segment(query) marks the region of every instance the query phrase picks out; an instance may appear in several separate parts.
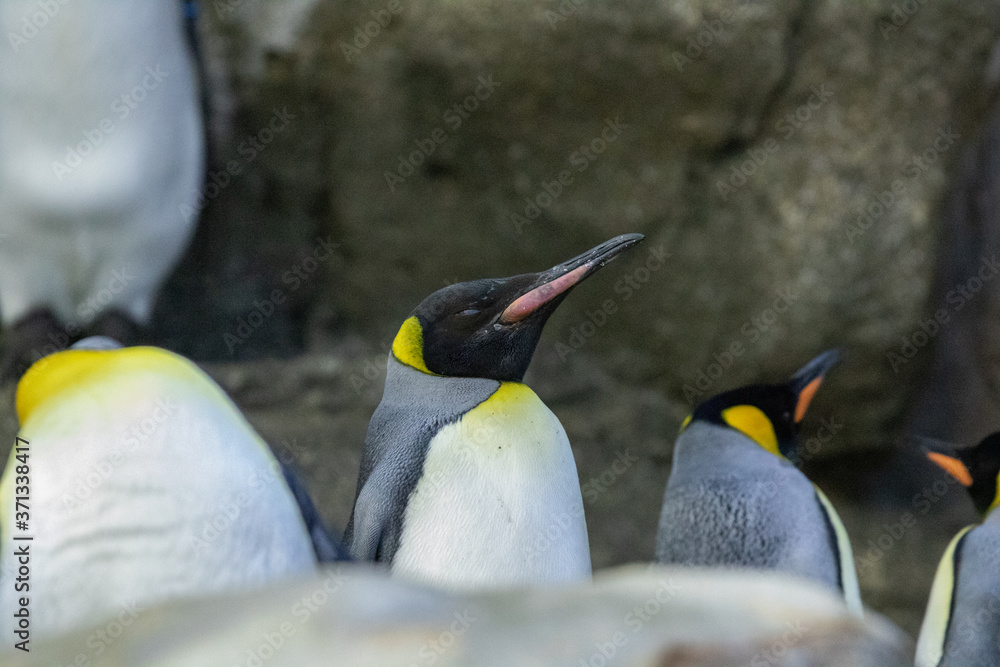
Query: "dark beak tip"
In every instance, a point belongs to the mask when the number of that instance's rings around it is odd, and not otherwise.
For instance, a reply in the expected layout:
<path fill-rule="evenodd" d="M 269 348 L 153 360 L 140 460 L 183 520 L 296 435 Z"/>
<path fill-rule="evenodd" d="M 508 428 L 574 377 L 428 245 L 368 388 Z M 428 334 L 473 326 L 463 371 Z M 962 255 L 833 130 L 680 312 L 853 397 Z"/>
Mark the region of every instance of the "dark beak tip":
<path fill-rule="evenodd" d="M 640 233 L 628 233 L 617 236 L 605 243 L 609 246 L 623 250 L 630 248 L 640 243 L 645 239 L 645 235 Z"/>
<path fill-rule="evenodd" d="M 938 454 L 953 457 L 957 457 L 959 449 L 960 448 L 953 443 L 937 440 L 937 439 L 914 434 L 910 436 L 911 440 L 917 444 L 918 451 L 925 457 L 930 454 Z"/>
<path fill-rule="evenodd" d="M 842 356 L 840 350 L 833 348 L 826 351 L 815 357 L 793 375 L 790 381 L 791 386 L 796 393 L 799 393 L 813 381 L 818 378 L 822 378 L 841 360 Z"/>
<path fill-rule="evenodd" d="M 606 263 L 614 259 L 619 255 L 642 242 L 646 237 L 640 233 L 627 233 L 615 237 L 601 244 L 585 254 L 589 257 L 589 261 L 598 262 L 597 266 L 602 266 Z"/>
<path fill-rule="evenodd" d="M 845 354 L 838 348 L 831 348 L 817 356 L 816 360 L 823 360 L 824 366 L 828 369 L 845 358 Z"/>

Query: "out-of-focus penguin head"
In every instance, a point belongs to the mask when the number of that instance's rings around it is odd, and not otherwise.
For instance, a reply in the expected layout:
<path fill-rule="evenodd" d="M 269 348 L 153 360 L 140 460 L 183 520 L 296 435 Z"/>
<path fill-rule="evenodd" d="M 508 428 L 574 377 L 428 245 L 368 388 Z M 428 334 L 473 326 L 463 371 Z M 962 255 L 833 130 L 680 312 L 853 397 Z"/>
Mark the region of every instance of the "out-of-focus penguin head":
<path fill-rule="evenodd" d="M 105 336 L 92 336 L 83 339 L 72 345 L 69 349 L 96 350 L 108 350 L 121 349 L 123 346 L 117 341 L 112 338 Z"/>
<path fill-rule="evenodd" d="M 717 395 L 698 405 L 682 425 L 682 433 L 692 421 L 703 421 L 733 429 L 743 434 L 771 453 L 794 462 L 797 458 L 797 436 L 799 424 L 804 417 L 810 403 L 828 371 L 839 360 L 840 354 L 835 350 L 829 350 L 818 356 L 793 375 L 787 383 L 776 385 L 749 385 Z"/>
<path fill-rule="evenodd" d="M 403 324 L 393 343 L 392 354 L 401 362 L 426 373 L 454 377 L 477 377 L 505 381 L 521 381 L 528 367 L 545 323 L 570 290 L 621 253 L 644 239 L 642 234 L 626 234 L 614 238 L 570 260 L 541 273 L 524 274 L 502 279 L 483 279 L 451 285 L 432 294 L 423 301 Z"/>
<path fill-rule="evenodd" d="M 53 405 L 79 391 L 89 392 L 100 384 L 107 389 L 105 382 L 116 382 L 118 387 L 125 387 L 120 382 L 123 378 L 130 383 L 124 391 L 135 395 L 145 377 L 171 378 L 180 381 L 190 393 L 203 392 L 212 395 L 220 392 L 197 366 L 185 358 L 160 348 L 143 346 L 123 347 L 111 338 L 99 336 L 83 339 L 68 349 L 41 358 L 32 365 L 18 383 L 16 395 L 16 410 L 22 427 L 32 415 L 47 405 Z M 99 390 L 95 396 L 105 393 Z"/>
<path fill-rule="evenodd" d="M 988 436 L 974 447 L 959 448 L 948 443 L 936 442 L 924 446 L 926 456 L 967 488 L 977 510 L 984 516 L 990 513 L 1000 502 L 1000 432 Z"/>

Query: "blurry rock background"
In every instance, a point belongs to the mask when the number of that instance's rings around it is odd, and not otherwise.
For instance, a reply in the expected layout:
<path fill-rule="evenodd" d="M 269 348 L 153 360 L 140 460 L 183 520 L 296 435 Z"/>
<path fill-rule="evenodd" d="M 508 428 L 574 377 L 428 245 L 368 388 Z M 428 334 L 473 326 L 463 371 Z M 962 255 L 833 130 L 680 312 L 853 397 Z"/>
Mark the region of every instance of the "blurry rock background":
<path fill-rule="evenodd" d="M 271 442 L 303 470 L 326 518 L 343 527 L 351 504 L 365 425 L 380 396 L 386 350 L 400 322 L 424 296 L 450 282 L 545 269 L 621 232 L 643 232 L 646 242 L 574 293 L 549 322 L 527 380 L 561 418 L 573 443 L 584 487 L 595 567 L 649 559 L 676 428 L 694 401 L 756 379 L 781 380 L 824 348 L 839 347 L 849 354 L 819 394 L 803 427 L 807 471 L 838 504 L 854 541 L 865 601 L 915 633 L 936 562 L 953 532 L 976 518 L 964 494 L 918 461 L 905 431 L 970 442 L 995 428 L 997 381 L 978 377 L 992 360 L 998 282 L 966 290 L 961 309 L 945 296 L 975 275 L 995 233 L 989 201 L 998 172 L 985 128 L 996 93 L 991 51 L 1000 33 L 1000 5 L 993 1 L 823 0 L 640 2 L 633 0 L 430 1 L 204 0 L 200 25 L 207 62 L 214 152 L 197 239 L 163 294 L 155 319 L 156 342 L 203 361 Z M 948 389 L 975 385 L 976 403 L 950 400 Z M 940 348 L 946 341 L 963 349 L 963 365 L 950 364 Z M 980 207 L 974 224 L 956 200 L 949 187 Z M 943 308 L 951 318 L 932 332 L 926 321 Z"/>

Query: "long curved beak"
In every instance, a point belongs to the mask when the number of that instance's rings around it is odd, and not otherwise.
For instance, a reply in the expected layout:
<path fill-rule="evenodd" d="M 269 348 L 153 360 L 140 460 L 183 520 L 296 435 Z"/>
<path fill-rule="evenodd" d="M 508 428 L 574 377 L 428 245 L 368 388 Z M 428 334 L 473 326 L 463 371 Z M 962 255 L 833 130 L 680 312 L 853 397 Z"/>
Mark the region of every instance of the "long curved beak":
<path fill-rule="evenodd" d="M 644 240 L 644 235 L 637 233 L 619 235 L 580 255 L 538 274 L 538 278 L 530 288 L 506 307 L 499 319 L 500 323 L 511 324 L 523 320 L 565 293 L 614 259 L 623 252 Z"/>
<path fill-rule="evenodd" d="M 798 397 L 794 417 L 795 422 L 799 423 L 803 419 L 808 407 L 819 388 L 827 372 L 839 361 L 841 356 L 838 350 L 832 349 L 824 352 L 812 360 L 794 374 L 788 384 Z"/>
<path fill-rule="evenodd" d="M 927 458 L 945 471 L 964 486 L 969 487 L 973 484 L 972 476 L 965 461 L 961 457 L 959 446 L 953 443 L 925 437 L 918 437 L 923 452 Z"/>

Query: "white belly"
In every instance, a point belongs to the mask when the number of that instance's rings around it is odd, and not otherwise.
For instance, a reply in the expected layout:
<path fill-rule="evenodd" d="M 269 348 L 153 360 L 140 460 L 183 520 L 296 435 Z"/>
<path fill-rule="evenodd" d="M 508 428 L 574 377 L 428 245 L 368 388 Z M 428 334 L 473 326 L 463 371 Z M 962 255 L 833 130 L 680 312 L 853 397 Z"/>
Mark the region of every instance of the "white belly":
<path fill-rule="evenodd" d="M 20 435 L 29 441 L 31 565 L 30 595 L 33 636 L 41 636 L 171 598 L 254 587 L 292 573 L 312 571 L 316 563 L 303 521 L 271 454 L 222 397 L 215 400 L 180 384 L 137 382 L 118 393 L 108 385 L 87 388 L 60 406 L 31 416 Z M 16 569 L 12 554 L 14 471 L 9 463 L 0 486 L 3 531 L 2 564 L 5 576 Z M 5 580 L 0 601 L 11 610 L 13 587 Z M 9 626 L 11 615 L 4 615 L 0 628 Z"/>
<path fill-rule="evenodd" d="M 527 386 L 516 383 L 503 383 L 497 393 L 456 422 L 443 428 L 430 443 L 422 476 L 408 502 L 399 546 L 393 561 L 393 573 L 455 589 L 533 585 L 577 580 L 589 577 L 591 570 L 588 538 L 579 482 L 571 447 L 559 421 Z"/>

